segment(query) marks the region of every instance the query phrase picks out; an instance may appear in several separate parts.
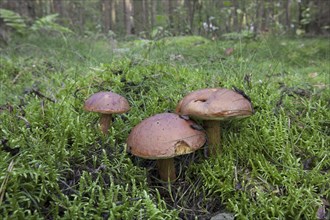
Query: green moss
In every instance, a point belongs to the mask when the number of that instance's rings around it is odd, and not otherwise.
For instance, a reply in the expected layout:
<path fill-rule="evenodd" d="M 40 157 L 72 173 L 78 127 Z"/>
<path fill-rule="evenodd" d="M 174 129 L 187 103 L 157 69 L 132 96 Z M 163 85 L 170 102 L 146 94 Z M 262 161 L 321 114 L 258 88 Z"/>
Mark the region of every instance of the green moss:
<path fill-rule="evenodd" d="M 19 40 L 1 51 L 0 135 L 1 139 L 0 162 L 1 182 L 5 183 L 0 192 L 4 195 L 0 208 L 1 217 L 30 218 L 54 218 L 169 219 L 198 217 L 209 218 L 217 212 L 232 212 L 240 219 L 254 219 L 291 218 L 314 219 L 323 199 L 329 200 L 329 133 L 329 92 L 328 42 L 323 39 L 264 39 L 260 41 L 210 41 L 203 38 L 188 36 L 148 42 L 145 46 L 129 44 L 130 51 L 123 52 L 109 51 L 108 42 L 48 38 L 40 45 L 40 40 L 32 38 L 23 43 Z M 191 156 L 182 156 L 176 160 L 179 170 L 177 183 L 165 187 L 157 179 L 154 162 L 136 158 L 126 153 L 126 139 L 131 129 L 143 119 L 157 113 L 174 110 L 178 101 L 186 94 L 202 87 L 235 87 L 245 90 L 253 102 L 256 112 L 251 118 L 222 124 L 223 155 L 219 158 L 204 158 L 202 150 Z M 110 136 L 105 138 L 98 130 L 98 115 L 83 111 L 82 106 L 88 96 L 101 90 L 110 90 L 123 95 L 130 101 L 131 109 L 128 113 L 116 115 Z M 227 57 L 223 52 L 230 47 L 234 48 L 233 54 Z M 12 160 L 14 165 L 8 172 Z"/>

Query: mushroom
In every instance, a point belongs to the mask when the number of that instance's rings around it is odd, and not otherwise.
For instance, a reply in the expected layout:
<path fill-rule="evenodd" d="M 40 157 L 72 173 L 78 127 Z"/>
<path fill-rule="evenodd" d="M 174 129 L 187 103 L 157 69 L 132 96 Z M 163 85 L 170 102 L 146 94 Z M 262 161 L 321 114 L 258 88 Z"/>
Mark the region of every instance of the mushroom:
<path fill-rule="evenodd" d="M 223 88 L 207 88 L 192 92 L 184 97 L 178 104 L 176 108 L 176 113 L 182 115 L 186 115 L 198 118 L 204 120 L 205 129 L 207 134 L 209 147 L 209 154 L 217 154 L 221 152 L 220 144 L 221 134 L 220 136 L 221 129 L 219 121 L 237 118 L 242 118 L 250 116 L 253 112 L 253 108 L 250 100 L 242 91 L 235 89 L 236 91 L 231 90 Z"/>
<path fill-rule="evenodd" d="M 123 113 L 127 112 L 130 108 L 128 101 L 123 97 L 122 96 L 112 92 L 98 92 L 89 97 L 85 102 L 84 107 L 85 111 L 97 112 L 101 114 L 100 120 L 99 122 L 102 133 L 106 135 L 108 134 L 108 130 L 111 125 L 112 121 L 112 114 Z"/>
<path fill-rule="evenodd" d="M 178 115 L 173 113 L 160 113 L 145 119 L 133 128 L 128 137 L 127 142 L 127 150 L 134 155 L 146 159 L 153 159 L 157 160 L 157 165 L 161 180 L 166 181 L 173 181 L 176 179 L 176 175 L 174 161 L 175 156 L 191 153 L 202 147 L 206 141 L 205 133 L 202 131 L 194 129 L 195 123 L 191 120 L 182 118 Z"/>

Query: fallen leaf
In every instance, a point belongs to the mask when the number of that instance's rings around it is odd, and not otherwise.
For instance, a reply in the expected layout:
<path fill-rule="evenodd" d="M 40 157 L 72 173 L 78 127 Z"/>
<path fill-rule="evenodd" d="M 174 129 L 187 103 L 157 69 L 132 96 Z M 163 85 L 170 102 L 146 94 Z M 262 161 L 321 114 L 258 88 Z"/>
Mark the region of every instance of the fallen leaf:
<path fill-rule="evenodd" d="M 225 50 L 225 54 L 226 56 L 230 56 L 234 51 L 234 49 L 232 48 L 228 48 Z"/>
<path fill-rule="evenodd" d="M 308 75 L 310 78 L 314 78 L 318 76 L 318 73 L 316 72 L 311 72 L 313 73 L 309 73 Z"/>
<path fill-rule="evenodd" d="M 327 85 L 322 83 L 317 83 L 319 84 L 314 84 L 313 86 L 319 89 L 323 89 L 327 87 Z"/>
<path fill-rule="evenodd" d="M 235 216 L 234 214 L 230 213 L 220 213 L 216 215 L 211 218 L 211 220 L 234 220 Z"/>

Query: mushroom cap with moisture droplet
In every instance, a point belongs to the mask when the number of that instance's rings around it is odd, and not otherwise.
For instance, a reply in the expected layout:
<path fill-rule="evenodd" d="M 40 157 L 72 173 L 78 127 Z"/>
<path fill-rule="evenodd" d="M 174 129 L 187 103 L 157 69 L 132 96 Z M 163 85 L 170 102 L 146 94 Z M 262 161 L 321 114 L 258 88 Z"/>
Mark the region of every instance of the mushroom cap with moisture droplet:
<path fill-rule="evenodd" d="M 176 108 L 176 113 L 184 115 L 194 116 L 194 117 L 203 119 L 204 120 L 223 120 L 235 118 L 242 118 L 247 117 L 253 114 L 253 108 L 251 102 L 241 94 L 232 90 L 223 88 L 206 88 L 208 89 L 203 89 L 192 92 L 185 96 L 179 103 Z"/>
<path fill-rule="evenodd" d="M 91 96 L 85 101 L 84 108 L 86 111 L 97 112 L 104 114 L 108 114 L 121 113 L 127 112 L 130 108 L 128 101 L 122 96 L 112 92 L 99 92 L 97 93 L 96 93 Z"/>
<path fill-rule="evenodd" d="M 128 151 L 132 153 L 133 155 L 147 159 L 160 159 L 171 158 L 180 155 L 191 153 L 202 147 L 206 141 L 205 132 L 193 128 L 195 124 L 193 121 L 184 119 L 173 113 L 160 113 L 145 119 L 133 128 L 128 137 L 127 142 Z"/>

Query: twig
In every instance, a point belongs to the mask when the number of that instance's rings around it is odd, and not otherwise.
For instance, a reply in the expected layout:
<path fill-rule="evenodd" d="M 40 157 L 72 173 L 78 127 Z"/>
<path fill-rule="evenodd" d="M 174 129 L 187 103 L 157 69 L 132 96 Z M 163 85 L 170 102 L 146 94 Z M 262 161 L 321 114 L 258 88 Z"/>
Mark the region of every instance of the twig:
<path fill-rule="evenodd" d="M 34 94 L 38 96 L 39 97 L 44 98 L 54 103 L 57 101 L 53 99 L 46 96 L 39 91 L 35 89 L 31 89 L 31 90 L 26 93 L 33 94 Z"/>
<path fill-rule="evenodd" d="M 27 128 L 30 128 L 31 126 L 30 122 L 25 118 L 22 116 L 17 116 L 17 117 L 25 122 Z"/>
<path fill-rule="evenodd" d="M 12 81 L 13 84 L 17 84 L 16 83 L 18 79 L 22 74 L 22 72 L 19 72 Z"/>
<path fill-rule="evenodd" d="M 65 191 L 70 191 L 78 195 L 79 195 L 79 192 L 78 191 L 74 189 L 64 181 L 62 180 L 59 181 L 68 188 L 62 190 Z"/>

